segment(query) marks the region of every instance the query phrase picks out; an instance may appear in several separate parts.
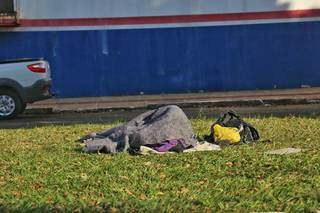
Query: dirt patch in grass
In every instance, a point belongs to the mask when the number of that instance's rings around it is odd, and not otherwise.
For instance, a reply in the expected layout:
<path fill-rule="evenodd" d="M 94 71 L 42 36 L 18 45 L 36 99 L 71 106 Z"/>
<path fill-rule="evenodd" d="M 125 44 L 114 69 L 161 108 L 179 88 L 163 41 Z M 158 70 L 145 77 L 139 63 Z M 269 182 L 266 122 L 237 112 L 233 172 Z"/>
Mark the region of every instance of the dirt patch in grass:
<path fill-rule="evenodd" d="M 219 152 L 188 153 L 159 156 L 131 156 L 125 153 L 116 155 L 90 155 L 80 152 L 78 146 L 74 141 L 80 136 L 89 132 L 111 127 L 113 125 L 95 125 L 49 126 L 30 129 L 8 130 L 0 130 L 0 210 L 84 210 L 97 210 L 123 211 L 135 209 L 137 211 L 213 211 L 217 210 L 258 211 L 312 211 L 319 210 L 320 194 L 320 148 L 319 144 L 320 132 L 320 118 L 291 117 L 279 118 L 248 118 L 259 130 L 263 139 L 270 139 L 272 143 L 228 147 Z M 195 133 L 200 137 L 209 132 L 211 121 L 204 119 L 192 120 Z M 265 155 L 266 151 L 285 147 L 302 148 L 303 152 L 291 155 L 277 156 Z"/>

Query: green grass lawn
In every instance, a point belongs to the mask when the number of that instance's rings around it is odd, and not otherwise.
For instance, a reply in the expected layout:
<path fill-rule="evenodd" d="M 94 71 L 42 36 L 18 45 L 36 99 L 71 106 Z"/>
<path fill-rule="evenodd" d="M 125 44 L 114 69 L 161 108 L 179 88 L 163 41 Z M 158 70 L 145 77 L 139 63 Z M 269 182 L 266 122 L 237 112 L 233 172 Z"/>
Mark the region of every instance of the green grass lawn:
<path fill-rule="evenodd" d="M 51 126 L 29 129 L 7 130 L 0 130 L 0 210 L 17 211 L 26 210 L 85 210 L 138 211 L 201 211 L 231 210 L 242 211 L 315 211 L 320 209 L 320 117 L 307 118 L 303 117 L 293 117 L 279 118 L 272 117 L 268 118 L 251 118 L 247 120 L 255 125 L 259 130 L 263 139 L 271 139 L 272 143 L 267 144 L 245 145 L 228 147 L 219 152 L 206 152 L 143 156 L 131 156 L 125 153 L 116 155 L 83 154 L 74 140 L 86 133 L 110 127 L 113 125 L 91 125 Z M 283 156 L 265 155 L 266 151 L 286 147 L 303 148 L 303 152 L 296 154 Z M 194 132 L 201 136 L 209 132 L 211 121 L 203 119 L 192 120 Z"/>

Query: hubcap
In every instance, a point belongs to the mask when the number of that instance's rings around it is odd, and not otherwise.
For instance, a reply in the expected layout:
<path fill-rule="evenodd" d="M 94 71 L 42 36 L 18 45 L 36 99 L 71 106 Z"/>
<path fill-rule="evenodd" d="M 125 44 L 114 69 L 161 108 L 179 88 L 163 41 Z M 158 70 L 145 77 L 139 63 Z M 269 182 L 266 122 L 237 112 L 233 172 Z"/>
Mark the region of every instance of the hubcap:
<path fill-rule="evenodd" d="M 14 112 L 15 108 L 15 103 L 12 97 L 5 95 L 0 95 L 0 116 L 8 116 Z"/>

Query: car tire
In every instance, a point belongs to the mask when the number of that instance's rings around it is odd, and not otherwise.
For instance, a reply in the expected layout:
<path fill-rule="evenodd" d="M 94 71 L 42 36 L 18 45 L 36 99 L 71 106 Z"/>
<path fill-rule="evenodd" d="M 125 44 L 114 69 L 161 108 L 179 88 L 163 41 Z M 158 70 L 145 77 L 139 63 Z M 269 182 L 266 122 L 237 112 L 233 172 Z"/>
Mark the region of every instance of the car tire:
<path fill-rule="evenodd" d="M 0 120 L 5 120 L 13 118 L 23 111 L 23 108 L 24 104 L 20 97 L 16 92 L 6 89 L 5 89 L 0 90 Z"/>

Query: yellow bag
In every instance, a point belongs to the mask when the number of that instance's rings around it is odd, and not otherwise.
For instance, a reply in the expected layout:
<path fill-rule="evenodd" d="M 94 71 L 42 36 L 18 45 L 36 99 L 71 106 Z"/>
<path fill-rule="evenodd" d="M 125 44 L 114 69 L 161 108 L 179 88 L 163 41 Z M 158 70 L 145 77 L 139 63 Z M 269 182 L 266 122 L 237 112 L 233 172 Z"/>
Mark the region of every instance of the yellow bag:
<path fill-rule="evenodd" d="M 258 131 L 250 124 L 244 121 L 233 111 L 229 111 L 221 115 L 216 121 L 216 122 L 211 125 L 210 135 L 205 135 L 204 138 L 206 141 L 221 145 L 247 144 L 258 141 L 260 137 Z"/>
<path fill-rule="evenodd" d="M 218 124 L 216 124 L 213 126 L 214 134 L 214 140 L 217 141 L 227 141 L 232 144 L 239 143 L 241 139 L 241 137 L 238 129 L 237 128 L 229 127 L 224 127 Z"/>

